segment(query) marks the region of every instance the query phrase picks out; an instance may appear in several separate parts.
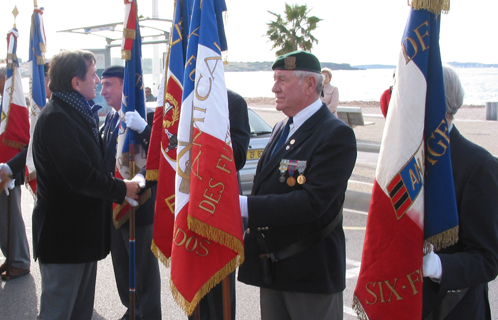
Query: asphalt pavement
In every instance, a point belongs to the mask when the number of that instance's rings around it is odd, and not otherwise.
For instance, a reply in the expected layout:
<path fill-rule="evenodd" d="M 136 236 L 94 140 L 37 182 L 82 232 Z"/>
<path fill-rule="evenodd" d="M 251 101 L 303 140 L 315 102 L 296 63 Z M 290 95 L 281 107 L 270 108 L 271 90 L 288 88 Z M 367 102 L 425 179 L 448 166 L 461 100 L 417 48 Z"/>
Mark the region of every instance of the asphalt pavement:
<path fill-rule="evenodd" d="M 377 110 L 366 109 L 363 113 L 366 120 L 374 123 L 367 126 L 354 128 L 358 144 L 358 159 L 348 186 L 347 196 L 344 213 L 344 226 L 347 243 L 347 285 L 344 295 L 344 320 L 357 319 L 351 307 L 353 293 L 359 273 L 368 209 L 382 135 L 384 120 Z M 5 282 L 0 282 L 0 320 L 30 320 L 35 319 L 38 312 L 41 289 L 41 281 L 38 263 L 33 261 L 30 274 L 21 278 Z M 116 289 L 110 256 L 99 262 L 94 312 L 92 319 L 119 319 L 126 310 L 119 300 Z M 469 139 L 483 146 L 493 154 L 498 156 L 498 146 L 496 139 L 498 132 L 498 123 L 494 121 L 471 120 L 457 117 L 454 123 L 463 135 Z M 259 309 L 259 289 L 237 282 L 237 320 L 260 320 Z M 187 319 L 182 310 L 177 306 L 172 297 L 169 287 L 169 270 L 161 265 L 162 305 L 163 319 Z M 31 214 L 33 207 L 33 198 L 29 191 L 22 187 L 22 209 L 29 243 L 32 244 Z M 498 285 L 496 280 L 490 283 L 490 297 L 493 319 L 498 319 Z M 272 125 L 282 118 L 282 114 L 275 112 L 271 109 L 261 108 L 264 110 L 256 110 L 266 121 Z M 4 259 L 0 252 L 0 264 Z"/>

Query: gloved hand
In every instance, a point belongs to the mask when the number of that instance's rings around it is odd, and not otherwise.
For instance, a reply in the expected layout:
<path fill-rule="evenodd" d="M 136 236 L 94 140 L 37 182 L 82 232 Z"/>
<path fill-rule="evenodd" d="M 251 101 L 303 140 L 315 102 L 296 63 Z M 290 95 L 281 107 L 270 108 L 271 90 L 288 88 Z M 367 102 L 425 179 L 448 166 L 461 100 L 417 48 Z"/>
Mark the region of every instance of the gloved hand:
<path fill-rule="evenodd" d="M 248 218 L 248 209 L 247 200 L 247 196 L 239 195 L 239 203 L 241 212 L 241 216 L 247 218 Z"/>
<path fill-rule="evenodd" d="M 5 163 L 0 163 L 0 182 L 11 177 L 13 173 L 12 172 L 11 168 Z"/>
<path fill-rule="evenodd" d="M 147 125 L 147 123 L 140 115 L 137 111 L 130 111 L 125 113 L 125 122 L 127 127 L 135 131 L 139 134 L 143 132 Z"/>
<path fill-rule="evenodd" d="M 6 180 L 4 187 L 4 190 L 7 196 L 9 195 L 9 189 L 13 189 L 15 186 L 15 179 L 10 179 Z"/>
<path fill-rule="evenodd" d="M 146 184 L 146 182 L 145 178 L 142 174 L 138 173 L 131 179 L 131 181 L 135 181 L 139 183 L 140 188 L 144 188 Z"/>
<path fill-rule="evenodd" d="M 427 254 L 423 257 L 423 275 L 424 277 L 428 277 L 432 280 L 438 283 L 441 279 L 442 273 L 442 266 L 441 261 L 438 255 L 434 253 L 432 244 L 431 247 L 431 252 Z"/>
<path fill-rule="evenodd" d="M 125 199 L 131 206 L 136 207 L 138 206 L 138 202 L 135 200 L 131 198 L 127 197 L 125 197 Z"/>

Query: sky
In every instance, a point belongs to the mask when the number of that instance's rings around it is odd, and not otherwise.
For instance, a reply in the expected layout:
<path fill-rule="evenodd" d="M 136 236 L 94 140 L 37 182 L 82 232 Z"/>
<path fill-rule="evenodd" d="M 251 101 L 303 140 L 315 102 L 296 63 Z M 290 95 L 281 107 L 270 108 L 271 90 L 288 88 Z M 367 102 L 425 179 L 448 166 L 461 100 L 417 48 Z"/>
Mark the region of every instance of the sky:
<path fill-rule="evenodd" d="M 307 4 L 311 14 L 323 19 L 313 33 L 320 43 L 314 45 L 312 52 L 323 62 L 348 63 L 352 65 L 375 64 L 396 65 L 399 53 L 401 39 L 409 12 L 406 0 L 357 0 L 353 1 L 323 0 L 292 1 L 276 0 L 226 0 L 227 10 L 226 30 L 228 45 L 228 62 L 271 61 L 275 59 L 275 50 L 271 50 L 272 44 L 264 37 L 268 23 L 275 19 L 268 11 L 284 14 L 285 4 Z M 450 12 L 442 15 L 440 41 L 441 53 L 443 62 L 476 62 L 492 64 L 498 64 L 498 49 L 496 16 L 498 12 L 498 0 L 452 0 Z M 47 41 L 47 59 L 62 49 L 89 49 L 104 48 L 106 43 L 102 38 L 89 35 L 78 35 L 56 32 L 62 30 L 124 21 L 124 7 L 123 0 L 87 0 L 82 2 L 53 0 L 38 0 L 38 6 L 45 8 L 43 16 Z M 14 25 L 13 8 L 17 6 L 19 13 L 15 22 L 19 33 L 17 55 L 27 61 L 28 53 L 30 19 L 33 9 L 33 0 L 13 0 L 4 2 L 0 14 L 0 31 L 6 35 L 0 38 L 0 58 L 5 58 L 7 53 L 6 34 Z M 152 17 L 153 1 L 157 1 L 159 18 L 172 19 L 174 0 L 138 0 L 139 14 L 147 17 Z M 144 57 L 152 57 L 150 46 L 144 46 Z M 113 56 L 120 56 L 120 49 L 115 47 L 111 52 Z M 160 52 L 166 51 L 166 45 L 159 45 Z M 164 29 L 169 30 L 171 25 L 164 22 Z"/>

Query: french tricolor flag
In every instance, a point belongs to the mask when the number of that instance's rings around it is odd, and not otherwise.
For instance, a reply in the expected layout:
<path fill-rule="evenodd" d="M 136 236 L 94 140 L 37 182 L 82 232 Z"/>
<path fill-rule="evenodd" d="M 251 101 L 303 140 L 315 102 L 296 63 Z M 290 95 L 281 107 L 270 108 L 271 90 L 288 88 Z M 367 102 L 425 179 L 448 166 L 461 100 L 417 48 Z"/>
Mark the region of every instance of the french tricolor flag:
<path fill-rule="evenodd" d="M 360 273 L 354 295 L 354 308 L 361 319 L 422 319 L 422 296 L 423 278 L 422 267 L 424 250 L 430 242 L 438 249 L 458 239 L 458 221 L 451 165 L 448 124 L 445 117 L 446 111 L 443 77 L 439 46 L 440 10 L 413 9 L 412 7 L 403 37 L 391 100 L 389 105 L 369 211 Z"/>

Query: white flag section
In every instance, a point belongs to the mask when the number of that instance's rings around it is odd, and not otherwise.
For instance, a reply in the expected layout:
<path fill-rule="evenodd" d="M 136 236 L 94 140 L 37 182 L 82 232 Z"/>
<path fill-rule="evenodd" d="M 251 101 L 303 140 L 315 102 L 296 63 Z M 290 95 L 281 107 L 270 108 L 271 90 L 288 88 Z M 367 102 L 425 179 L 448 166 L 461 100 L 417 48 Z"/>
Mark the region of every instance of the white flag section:
<path fill-rule="evenodd" d="M 415 63 L 406 63 L 404 55 L 400 54 L 397 72 L 387 115 L 386 124 L 383 134 L 381 148 L 379 154 L 379 161 L 377 165 L 376 178 L 378 184 L 388 197 L 390 193 L 389 186 L 394 177 L 400 173 L 400 168 L 406 167 L 409 163 L 414 161 L 415 166 L 419 170 L 412 170 L 418 180 L 423 179 L 424 165 L 424 129 L 425 109 L 427 85 L 425 77 L 419 68 Z M 423 184 L 419 181 L 419 188 L 409 188 L 417 191 L 410 208 L 406 213 L 422 231 L 424 223 L 423 217 L 424 203 L 423 194 Z"/>
<path fill-rule="evenodd" d="M 177 192 L 175 206 L 175 216 L 189 201 L 189 192 L 181 187 L 183 179 L 190 180 L 183 173 L 188 173 L 190 168 L 195 174 L 196 159 L 190 159 L 192 146 L 196 143 L 196 137 L 191 137 L 194 131 L 190 124 L 197 129 L 203 134 L 207 134 L 215 138 L 224 142 L 231 147 L 230 127 L 228 113 L 228 109 L 227 92 L 225 84 L 223 63 L 219 54 L 204 46 L 199 45 L 195 75 L 195 89 L 184 99 L 182 111 L 180 117 L 180 123 L 178 137 L 179 142 L 177 160 L 178 168 L 180 173 L 177 174 L 176 187 Z M 183 143 L 191 141 L 190 145 Z"/>

